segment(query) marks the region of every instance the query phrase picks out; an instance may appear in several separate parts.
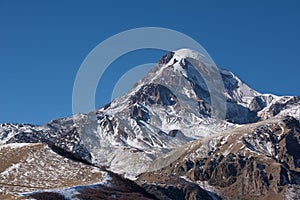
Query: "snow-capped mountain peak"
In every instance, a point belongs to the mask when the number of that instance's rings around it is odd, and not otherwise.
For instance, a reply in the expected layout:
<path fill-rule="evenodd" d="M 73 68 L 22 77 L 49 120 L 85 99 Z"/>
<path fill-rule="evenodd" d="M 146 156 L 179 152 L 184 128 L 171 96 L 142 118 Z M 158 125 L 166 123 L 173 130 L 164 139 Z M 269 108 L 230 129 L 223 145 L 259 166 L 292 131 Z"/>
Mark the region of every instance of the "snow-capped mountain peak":
<path fill-rule="evenodd" d="M 209 59 L 202 54 L 198 52 L 191 49 L 183 48 L 175 51 L 173 51 L 174 54 L 173 59 L 177 59 L 178 60 L 190 58 L 200 61 L 203 61 Z"/>
<path fill-rule="evenodd" d="M 211 60 L 202 54 L 189 49 L 181 49 L 173 52 L 169 52 L 159 60 L 157 65 L 126 94 L 114 100 L 105 106 L 94 112 L 77 115 L 72 117 L 54 120 L 43 126 L 26 126 L 22 128 L 16 125 L 12 126 L 4 125 L 0 126 L 0 144 L 4 144 L 16 142 L 43 142 L 56 147 L 61 151 L 70 153 L 76 158 L 98 165 L 110 167 L 113 171 L 126 174 L 133 177 L 148 170 L 148 166 L 159 157 L 172 150 L 190 141 L 216 134 L 233 127 L 277 116 L 291 115 L 299 119 L 299 108 L 300 100 L 296 97 L 277 97 L 273 95 L 262 95 L 251 88 L 230 71 L 217 68 Z M 225 114 L 223 118 L 216 118 L 215 111 Z"/>

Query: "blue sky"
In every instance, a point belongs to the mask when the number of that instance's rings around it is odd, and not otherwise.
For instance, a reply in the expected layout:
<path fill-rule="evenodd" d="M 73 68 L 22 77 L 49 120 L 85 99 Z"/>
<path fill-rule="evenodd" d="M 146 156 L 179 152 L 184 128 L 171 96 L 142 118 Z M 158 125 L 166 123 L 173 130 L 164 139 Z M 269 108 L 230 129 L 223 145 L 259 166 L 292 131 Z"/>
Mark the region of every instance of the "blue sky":
<path fill-rule="evenodd" d="M 198 41 L 209 52 L 216 64 L 234 72 L 243 80 L 255 89 L 264 93 L 274 93 L 280 95 L 300 95 L 300 81 L 299 77 L 300 67 L 299 53 L 300 49 L 300 1 L 284 0 L 241 0 L 174 1 L 160 1 L 156 0 L 146 1 L 70 1 L 6 0 L 0 0 L 0 66 L 1 70 L 0 87 L 1 94 L 0 107 L 0 123 L 7 122 L 42 124 L 52 119 L 68 116 L 72 114 L 72 91 L 76 73 L 87 54 L 100 42 L 115 34 L 132 28 L 152 26 L 170 28 L 186 34 Z M 114 62 L 100 82 L 96 98 L 97 107 L 110 101 L 111 90 L 122 75 L 133 66 L 145 63 L 156 62 L 164 52 L 156 50 L 142 50 L 123 56 Z"/>

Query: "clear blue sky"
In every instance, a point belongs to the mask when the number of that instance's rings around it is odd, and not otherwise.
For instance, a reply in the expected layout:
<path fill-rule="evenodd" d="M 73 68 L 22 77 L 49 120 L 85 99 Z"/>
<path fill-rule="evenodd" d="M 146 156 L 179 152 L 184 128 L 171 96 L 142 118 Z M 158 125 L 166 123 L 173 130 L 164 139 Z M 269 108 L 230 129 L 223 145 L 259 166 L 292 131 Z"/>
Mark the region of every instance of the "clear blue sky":
<path fill-rule="evenodd" d="M 242 79 L 255 89 L 259 91 L 284 95 L 300 95 L 300 56 L 300 1 L 284 0 L 224 0 L 164 1 L 93 1 L 53 0 L 49 1 L 29 0 L 0 0 L 0 65 L 1 69 L 0 88 L 0 123 L 7 122 L 42 124 L 52 119 L 68 116 L 72 114 L 72 89 L 76 74 L 83 60 L 92 49 L 103 40 L 117 33 L 132 28 L 152 26 L 170 28 L 184 33 L 201 43 L 213 58 L 217 65 L 224 67 L 234 72 Z M 102 84 L 108 86 L 98 92 L 96 97 L 97 105 L 100 106 L 109 101 L 111 89 L 122 74 L 135 65 L 157 61 L 164 52 L 146 50 L 131 53 L 117 60 L 106 74 Z"/>

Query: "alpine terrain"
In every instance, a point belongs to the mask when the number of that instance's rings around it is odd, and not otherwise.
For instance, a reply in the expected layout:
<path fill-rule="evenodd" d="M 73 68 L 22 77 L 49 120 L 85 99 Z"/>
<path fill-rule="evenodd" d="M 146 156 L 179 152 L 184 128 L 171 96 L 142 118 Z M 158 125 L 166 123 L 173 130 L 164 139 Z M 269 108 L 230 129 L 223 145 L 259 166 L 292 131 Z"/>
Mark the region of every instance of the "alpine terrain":
<path fill-rule="evenodd" d="M 169 52 L 158 61 L 157 65 L 126 94 L 114 100 L 98 110 L 52 121 L 42 125 L 0 123 L 0 199 L 190 199 L 279 199 L 300 199 L 300 98 L 295 96 L 278 96 L 270 94 L 261 94 L 250 87 L 230 71 L 217 68 L 202 54 L 189 49 L 181 49 L 173 52 Z"/>

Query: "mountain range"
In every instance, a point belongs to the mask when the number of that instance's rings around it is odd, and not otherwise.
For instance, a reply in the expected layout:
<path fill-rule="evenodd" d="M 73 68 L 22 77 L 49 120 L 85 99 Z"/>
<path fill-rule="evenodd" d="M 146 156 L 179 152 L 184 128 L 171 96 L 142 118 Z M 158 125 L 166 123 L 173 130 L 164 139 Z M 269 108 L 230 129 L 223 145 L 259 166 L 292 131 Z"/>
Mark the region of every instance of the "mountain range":
<path fill-rule="evenodd" d="M 43 125 L 19 124 L 0 124 L 0 199 L 179 199 L 300 199 L 300 98 L 296 96 L 278 96 L 271 94 L 262 94 L 250 87 L 230 71 L 216 67 L 201 53 L 188 49 L 182 49 L 165 54 L 147 75 L 133 86 L 129 92 L 97 110 L 51 121 Z"/>

